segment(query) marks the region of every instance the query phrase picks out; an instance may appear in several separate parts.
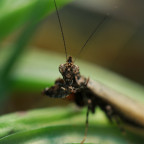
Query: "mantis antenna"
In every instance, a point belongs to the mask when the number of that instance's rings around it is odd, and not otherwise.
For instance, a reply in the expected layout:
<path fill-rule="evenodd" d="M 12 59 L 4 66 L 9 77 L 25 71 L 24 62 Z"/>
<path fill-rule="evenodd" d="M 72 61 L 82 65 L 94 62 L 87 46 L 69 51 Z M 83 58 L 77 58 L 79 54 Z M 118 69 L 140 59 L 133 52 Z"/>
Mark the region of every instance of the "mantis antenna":
<path fill-rule="evenodd" d="M 89 41 L 97 31 L 107 18 L 108 16 L 107 15 L 105 16 L 104 17 L 96 27 L 94 30 L 90 35 L 84 44 L 75 58 L 74 63 L 79 55 L 80 55 L 84 48 L 87 44 Z"/>
<path fill-rule="evenodd" d="M 56 1 L 54 0 L 54 2 L 55 6 L 58 19 L 61 32 L 63 40 L 64 47 L 66 56 L 66 61 L 67 59 L 67 51 L 65 39 L 62 25 L 59 14 L 58 9 L 56 3 Z"/>

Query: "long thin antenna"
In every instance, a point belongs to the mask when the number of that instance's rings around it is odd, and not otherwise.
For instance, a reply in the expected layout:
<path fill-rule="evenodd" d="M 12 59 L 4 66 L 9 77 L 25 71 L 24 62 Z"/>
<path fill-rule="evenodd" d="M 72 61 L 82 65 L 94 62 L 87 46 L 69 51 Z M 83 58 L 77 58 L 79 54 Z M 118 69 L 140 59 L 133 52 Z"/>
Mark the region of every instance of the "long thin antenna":
<path fill-rule="evenodd" d="M 80 55 L 84 48 L 92 37 L 100 27 L 106 19 L 107 18 L 107 14 L 100 22 L 96 27 L 92 33 L 90 35 L 84 44 L 75 58 L 74 63 L 79 55 Z"/>
<path fill-rule="evenodd" d="M 63 40 L 64 47 L 65 49 L 66 59 L 67 61 L 67 52 L 65 40 L 63 30 L 62 25 L 59 14 L 56 3 L 56 1 L 54 0 L 54 2 L 57 14 L 58 19 L 61 32 Z"/>

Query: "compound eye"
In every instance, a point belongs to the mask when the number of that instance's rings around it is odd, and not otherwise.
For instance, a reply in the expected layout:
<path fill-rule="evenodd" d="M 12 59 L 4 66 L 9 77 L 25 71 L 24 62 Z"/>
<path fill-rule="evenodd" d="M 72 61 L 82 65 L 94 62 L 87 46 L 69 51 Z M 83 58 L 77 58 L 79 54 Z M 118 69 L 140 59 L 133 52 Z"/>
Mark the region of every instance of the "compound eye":
<path fill-rule="evenodd" d="M 79 68 L 76 64 L 73 69 L 74 74 L 75 73 L 78 73 L 79 72 Z"/>
<path fill-rule="evenodd" d="M 79 66 L 76 65 L 76 68 L 79 72 Z"/>
<path fill-rule="evenodd" d="M 65 68 L 64 64 L 61 64 L 59 67 L 59 69 L 60 73 L 64 73 L 65 72 Z"/>

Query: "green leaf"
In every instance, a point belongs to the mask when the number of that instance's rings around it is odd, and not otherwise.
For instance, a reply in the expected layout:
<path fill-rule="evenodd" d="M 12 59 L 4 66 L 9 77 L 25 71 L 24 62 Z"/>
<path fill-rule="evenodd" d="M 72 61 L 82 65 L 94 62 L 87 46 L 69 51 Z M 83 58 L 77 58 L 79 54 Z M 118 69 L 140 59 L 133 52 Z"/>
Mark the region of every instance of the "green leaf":
<path fill-rule="evenodd" d="M 33 144 L 38 143 L 36 144 L 61 143 L 78 143 L 82 141 L 84 134 L 85 124 L 85 110 L 81 111 L 72 111 L 73 107 L 70 106 L 66 108 L 51 108 L 35 110 L 27 112 L 18 112 L 13 114 L 9 114 L 4 116 L 0 118 L 0 133 L 1 135 L 0 144 Z M 90 115 L 90 119 L 89 120 L 90 126 L 88 132 L 88 137 L 86 141 L 88 143 L 93 143 L 114 144 L 127 144 L 127 139 L 124 138 L 121 134 L 118 128 L 113 126 L 109 124 L 107 119 L 104 114 L 102 114 L 98 109 L 96 115 Z M 140 144 L 144 140 L 142 137 L 134 135 L 127 133 L 127 138 L 135 143 Z"/>
<path fill-rule="evenodd" d="M 13 0 L 1 0 L 0 3 L 0 39 L 1 41 L 7 36 L 15 30 L 21 27 L 26 24 L 27 21 L 28 23 L 29 17 L 33 11 L 33 10 L 36 6 L 38 2 L 39 4 L 38 10 L 39 9 L 43 8 L 41 15 L 37 17 L 37 21 L 39 21 L 41 20 L 53 11 L 55 10 L 54 4 L 53 0 L 40 0 L 42 1 L 34 0 L 17 0 L 19 1 Z M 57 0 L 57 4 L 59 8 L 60 7 L 73 0 Z"/>

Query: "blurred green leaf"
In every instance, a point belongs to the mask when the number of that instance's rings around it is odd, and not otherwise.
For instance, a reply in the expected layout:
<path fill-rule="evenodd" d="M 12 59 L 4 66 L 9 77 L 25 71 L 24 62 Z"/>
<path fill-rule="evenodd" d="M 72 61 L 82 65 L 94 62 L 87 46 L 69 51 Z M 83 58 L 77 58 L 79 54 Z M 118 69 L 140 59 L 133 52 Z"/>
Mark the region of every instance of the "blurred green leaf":
<path fill-rule="evenodd" d="M 70 106 L 66 108 L 52 108 L 42 109 L 25 112 L 18 112 L 13 114 L 9 114 L 1 117 L 0 120 L 0 133 L 1 135 L 0 144 L 36 144 L 34 143 L 41 144 L 46 144 L 51 143 L 55 144 L 64 143 L 79 143 L 83 139 L 85 126 L 84 127 L 85 119 L 85 115 L 86 111 L 84 110 L 80 112 L 81 111 L 72 111 L 73 107 Z M 96 115 L 90 115 L 90 126 L 89 128 L 87 142 L 90 143 L 116 144 L 127 144 L 127 140 L 121 135 L 119 129 L 109 124 L 104 114 L 102 114 L 98 109 Z M 127 138 L 131 138 L 131 135 L 132 137 L 133 143 L 137 143 L 138 144 L 142 143 L 143 139 L 142 137 L 134 135 L 128 133 Z"/>
<path fill-rule="evenodd" d="M 0 41 L 1 41 L 12 32 L 17 29 L 25 25 L 28 20 L 29 20 L 29 16 L 33 11 L 33 10 L 38 2 L 38 0 L 17 0 L 19 1 L 13 0 L 1 0 L 0 3 Z M 38 21 L 42 20 L 45 17 L 53 11 L 55 10 L 54 4 L 53 0 L 43 0 L 39 1 L 40 4 L 37 10 L 43 8 L 41 14 L 35 19 Z M 59 8 L 60 7 L 68 3 L 73 0 L 57 0 L 57 4 Z"/>
<path fill-rule="evenodd" d="M 1 3 L 0 16 L 0 31 L 1 29 L 0 38 L 1 40 L 10 32 L 16 28 L 20 27 L 19 26 L 18 23 L 22 25 L 23 21 L 25 25 L 21 33 L 17 39 L 14 45 L 14 46 L 11 47 L 12 51 L 10 52 L 12 52 L 5 62 L 0 72 L 0 91 L 1 99 L 0 104 L 2 108 L 3 106 L 5 101 L 7 97 L 6 98 L 7 93 L 10 88 L 11 84 L 9 80 L 9 77 L 12 72 L 13 69 L 15 64 L 16 63 L 23 52 L 32 35 L 36 29 L 38 25 L 38 22 L 47 14 L 54 10 L 54 2 L 50 0 L 45 0 L 41 1 L 37 0 L 29 1 L 25 1 L 23 0 L 11 3 L 13 1 L 6 0 L 8 1 L 2 1 Z M 58 1 L 58 6 L 60 6 L 70 1 L 68 1 L 62 0 L 64 1 Z"/>

